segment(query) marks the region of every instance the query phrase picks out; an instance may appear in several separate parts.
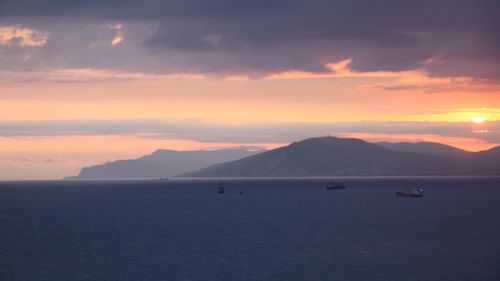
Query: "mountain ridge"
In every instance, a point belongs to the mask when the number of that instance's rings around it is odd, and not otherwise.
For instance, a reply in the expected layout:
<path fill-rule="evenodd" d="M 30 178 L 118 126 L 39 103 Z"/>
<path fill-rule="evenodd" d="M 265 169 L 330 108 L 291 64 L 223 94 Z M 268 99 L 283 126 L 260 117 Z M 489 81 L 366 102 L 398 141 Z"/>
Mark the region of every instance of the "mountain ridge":
<path fill-rule="evenodd" d="M 500 165 L 493 161 L 482 161 L 479 153 L 464 153 L 468 157 L 436 155 L 403 151 L 394 151 L 375 144 L 358 139 L 329 137 L 311 138 L 282 147 L 238 160 L 218 164 L 193 172 L 177 175 L 184 177 L 264 177 L 287 176 L 400 176 L 405 175 L 409 176 L 430 175 L 500 175 Z M 490 156 L 492 152 L 486 152 L 484 154 Z"/>
<path fill-rule="evenodd" d="M 239 148 L 212 150 L 179 151 L 167 149 L 159 149 L 148 155 L 133 159 L 115 161 L 83 168 L 78 176 L 65 178 L 69 179 L 109 179 L 179 177 L 261 177 L 330 176 L 412 176 L 459 175 L 500 175 L 500 146 L 477 152 L 470 152 L 448 145 L 432 142 L 423 142 L 411 143 L 407 142 L 393 143 L 386 142 L 372 143 L 357 138 L 340 138 L 328 136 L 305 139 L 271 150 L 262 152 Z"/>
<path fill-rule="evenodd" d="M 432 155 L 455 156 L 464 156 L 473 153 L 473 152 L 468 151 L 451 146 L 435 142 L 382 142 L 378 142 L 374 144 L 376 144 L 390 150 L 399 151 L 419 153 Z"/>
<path fill-rule="evenodd" d="M 170 177 L 177 174 L 195 170 L 218 163 L 237 159 L 251 155 L 257 152 L 239 148 L 237 149 L 204 150 L 180 151 L 164 149 L 159 149 L 150 154 L 134 159 L 118 160 L 82 168 L 78 176 L 66 177 L 66 179 L 101 179 L 114 178 L 118 179 L 137 178 L 153 178 Z"/>

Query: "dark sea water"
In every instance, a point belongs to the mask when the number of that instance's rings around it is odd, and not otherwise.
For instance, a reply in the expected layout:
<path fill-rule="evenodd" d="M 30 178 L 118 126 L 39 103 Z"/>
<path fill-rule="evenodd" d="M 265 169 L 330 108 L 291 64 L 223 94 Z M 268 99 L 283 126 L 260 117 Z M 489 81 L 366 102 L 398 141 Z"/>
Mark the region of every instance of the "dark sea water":
<path fill-rule="evenodd" d="M 59 280 L 63 281 L 80 280 L 314 280 L 436 280 L 443 281 L 500 280 L 500 178 L 368 178 L 364 179 L 345 179 L 346 190 L 326 191 L 326 179 L 250 180 L 225 180 L 226 194 L 216 194 L 216 181 L 203 180 L 133 181 L 70 181 L 0 182 L 0 280 Z M 398 198 L 393 194 L 405 184 L 423 186 L 425 198 Z"/>

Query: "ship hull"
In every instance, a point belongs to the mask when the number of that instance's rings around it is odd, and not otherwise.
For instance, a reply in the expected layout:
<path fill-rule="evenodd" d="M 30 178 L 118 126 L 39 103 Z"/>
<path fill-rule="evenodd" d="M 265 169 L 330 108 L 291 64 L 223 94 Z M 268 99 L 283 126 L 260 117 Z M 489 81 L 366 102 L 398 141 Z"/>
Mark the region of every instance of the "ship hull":
<path fill-rule="evenodd" d="M 330 190 L 342 190 L 347 188 L 345 187 L 328 187 L 325 189 Z"/>
<path fill-rule="evenodd" d="M 423 194 L 414 194 L 402 192 L 396 192 L 396 196 L 399 197 L 423 197 Z"/>

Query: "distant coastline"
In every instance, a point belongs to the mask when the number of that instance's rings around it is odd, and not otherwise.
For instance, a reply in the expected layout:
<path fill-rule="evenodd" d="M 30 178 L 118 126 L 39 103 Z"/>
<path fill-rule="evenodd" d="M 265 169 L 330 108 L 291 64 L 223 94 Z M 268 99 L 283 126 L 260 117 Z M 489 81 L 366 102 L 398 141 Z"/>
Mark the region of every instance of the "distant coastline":
<path fill-rule="evenodd" d="M 473 177 L 500 176 L 500 147 L 495 147 L 485 151 L 471 152 L 438 143 L 423 142 L 417 143 L 369 143 L 360 139 L 328 137 L 309 138 L 308 139 L 269 151 L 253 152 L 245 150 L 185 151 L 159 150 L 150 155 L 130 160 L 121 160 L 84 168 L 78 176 L 65 177 L 64 180 L 157 180 L 161 178 L 178 179 L 229 179 L 236 178 L 240 179 L 325 178 L 375 178 L 428 177 Z"/>

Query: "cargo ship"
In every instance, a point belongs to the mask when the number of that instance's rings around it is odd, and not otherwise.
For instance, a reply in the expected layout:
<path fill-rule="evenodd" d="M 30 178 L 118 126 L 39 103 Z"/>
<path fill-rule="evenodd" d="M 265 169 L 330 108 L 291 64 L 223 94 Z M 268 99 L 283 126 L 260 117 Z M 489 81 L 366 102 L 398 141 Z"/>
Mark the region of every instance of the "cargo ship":
<path fill-rule="evenodd" d="M 343 183 L 339 182 L 329 182 L 326 187 L 327 190 L 333 190 L 346 189 L 346 187 Z"/>
<path fill-rule="evenodd" d="M 225 191 L 224 185 L 223 182 L 219 182 L 218 187 L 218 192 L 219 194 L 223 194 Z"/>
<path fill-rule="evenodd" d="M 406 188 L 406 189 L 399 191 L 396 192 L 396 196 L 401 197 L 423 197 L 423 189 L 421 188 Z"/>

